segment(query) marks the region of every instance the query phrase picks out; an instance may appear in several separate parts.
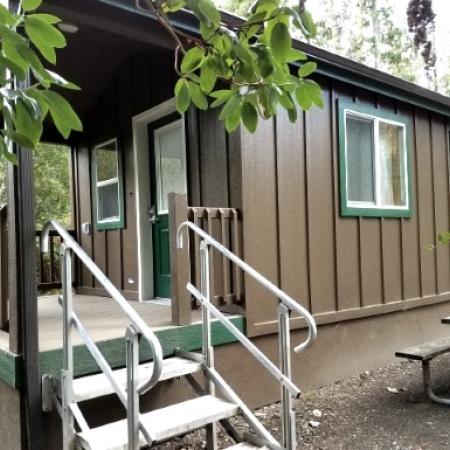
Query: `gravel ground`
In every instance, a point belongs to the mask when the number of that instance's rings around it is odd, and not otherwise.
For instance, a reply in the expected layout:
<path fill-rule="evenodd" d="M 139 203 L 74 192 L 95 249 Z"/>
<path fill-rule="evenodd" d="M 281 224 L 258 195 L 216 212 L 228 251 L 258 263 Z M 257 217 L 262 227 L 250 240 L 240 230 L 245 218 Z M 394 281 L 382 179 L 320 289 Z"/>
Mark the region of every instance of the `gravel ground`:
<path fill-rule="evenodd" d="M 437 450 L 450 448 L 450 408 L 431 403 L 425 397 L 422 391 L 420 363 L 411 361 L 403 361 L 368 372 L 316 390 L 304 393 L 297 405 L 297 421 L 298 449 L 351 450 Z M 442 395 L 450 395 L 450 355 L 433 363 L 432 368 L 435 390 Z M 205 447 L 204 431 L 197 431 L 182 438 L 156 446 L 157 450 L 197 450 Z M 279 404 L 264 407 L 256 412 L 260 420 L 277 436 L 279 431 Z M 226 448 L 233 443 L 224 433 L 220 432 L 220 448 Z M 234 421 L 238 429 L 243 430 L 245 425 L 238 419 Z"/>

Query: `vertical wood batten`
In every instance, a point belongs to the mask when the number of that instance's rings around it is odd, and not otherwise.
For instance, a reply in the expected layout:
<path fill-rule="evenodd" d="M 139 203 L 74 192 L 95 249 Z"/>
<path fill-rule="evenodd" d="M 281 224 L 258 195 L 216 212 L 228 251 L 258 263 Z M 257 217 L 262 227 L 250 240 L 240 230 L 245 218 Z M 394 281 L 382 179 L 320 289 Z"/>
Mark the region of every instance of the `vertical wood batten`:
<path fill-rule="evenodd" d="M 432 155 L 430 129 L 428 113 L 417 109 L 415 117 L 415 123 L 417 147 L 417 167 L 421 169 L 417 171 L 418 206 L 420 235 L 419 236 L 422 283 L 422 296 L 426 296 L 436 294 L 436 260 L 435 253 L 427 249 L 427 245 L 435 243 L 435 228 L 434 199 L 432 173 Z"/>
<path fill-rule="evenodd" d="M 306 114 L 308 189 L 308 210 L 310 249 L 310 276 L 311 280 L 310 293 L 313 313 L 329 312 L 335 310 L 336 292 L 334 251 L 335 251 L 333 204 L 332 168 L 332 156 L 330 146 L 331 136 L 330 121 L 329 117 L 331 113 L 329 102 L 325 102 L 324 109 L 314 108 Z M 329 98 L 329 86 L 322 86 L 324 99 Z"/>
<path fill-rule="evenodd" d="M 431 115 L 431 132 L 433 171 L 433 179 L 435 200 L 435 236 L 434 241 L 438 233 L 449 230 L 449 206 L 448 183 L 449 178 L 448 169 L 448 150 L 446 146 L 446 129 L 445 122 L 443 118 Z M 437 271 L 436 275 L 437 293 L 441 293 L 450 291 L 450 265 L 449 246 L 438 245 L 435 250 L 436 254 L 436 265 Z"/>
<path fill-rule="evenodd" d="M 379 218 L 374 218 L 360 217 L 360 251 L 361 273 L 362 307 L 383 303 L 384 299 L 383 272 L 382 268 L 381 221 Z M 355 93 L 356 100 L 361 103 L 368 103 L 372 107 L 375 103 L 374 95 L 365 91 L 357 90 Z"/>
<path fill-rule="evenodd" d="M 387 303 L 403 299 L 402 284 L 402 268 L 401 245 L 401 219 L 397 218 L 381 218 L 381 235 L 383 279 L 384 302 Z M 382 111 L 387 111 L 391 113 L 396 113 L 395 105 L 393 101 L 380 96 L 377 99 L 377 107 Z"/>
<path fill-rule="evenodd" d="M 410 118 L 410 125 L 411 133 L 410 142 L 411 146 L 409 149 L 411 185 L 412 216 L 407 219 L 401 219 L 401 239 L 402 261 L 402 273 L 403 299 L 417 298 L 421 297 L 421 279 L 420 256 L 419 231 L 419 219 L 417 173 L 417 153 L 416 134 L 414 116 L 413 110 L 402 106 L 398 109 L 399 113 L 406 115 Z"/>
<path fill-rule="evenodd" d="M 131 123 L 133 113 L 132 94 L 133 86 L 131 60 L 125 66 L 117 78 L 117 94 L 118 122 L 120 125 L 122 141 L 124 172 L 124 182 L 125 220 L 125 227 L 121 233 L 122 261 L 122 281 L 123 289 L 127 291 L 137 291 L 138 274 L 136 226 L 136 204 L 135 181 L 134 166 L 133 137 Z"/>
<path fill-rule="evenodd" d="M 285 111 L 280 109 L 277 118 L 277 150 L 279 238 L 280 272 L 280 287 L 305 306 L 309 307 L 309 294 L 306 219 L 307 221 L 305 185 L 306 183 L 305 170 L 304 127 L 304 120 L 301 112 L 297 123 L 291 124 Z"/>
<path fill-rule="evenodd" d="M 123 163 L 124 143 L 122 137 L 122 132 L 118 119 L 117 86 L 114 79 L 112 86 L 110 86 L 102 98 L 103 122 L 103 129 L 107 138 L 108 130 L 113 130 L 109 138 L 117 137 L 119 149 L 119 157 L 122 158 L 123 177 L 125 179 L 125 171 L 123 167 Z M 121 229 L 104 230 L 105 238 L 105 258 L 107 266 L 107 274 L 109 279 L 118 289 L 122 290 L 122 264 Z M 126 199 L 125 190 L 124 192 L 124 203 Z M 123 214 L 126 214 L 126 209 L 124 208 Z M 125 183 L 123 178 L 122 182 Z"/>
<path fill-rule="evenodd" d="M 333 153 L 334 195 L 334 208 L 336 253 L 335 251 L 336 265 L 337 293 L 336 297 L 337 309 L 342 310 L 360 307 L 361 301 L 360 266 L 359 255 L 360 251 L 359 238 L 359 221 L 357 217 L 342 217 L 340 214 L 340 200 L 339 189 L 340 183 L 345 181 L 339 179 L 339 142 L 337 101 L 340 99 L 351 101 L 352 95 L 352 89 L 335 81 L 332 86 L 331 109 L 331 118 L 332 136 L 331 145 Z"/>
<path fill-rule="evenodd" d="M 251 135 L 242 130 L 242 157 L 243 209 L 245 213 L 243 217 L 243 242 L 246 261 L 274 283 L 278 284 L 277 273 L 278 249 L 276 244 L 277 240 L 277 202 L 275 184 L 276 180 L 275 167 L 275 141 L 273 120 L 269 120 L 260 124 L 255 134 Z M 249 277 L 245 277 L 245 289 L 247 301 L 247 316 L 248 332 L 251 336 L 257 329 L 260 323 L 276 317 L 276 308 L 277 302 L 274 297 Z"/>

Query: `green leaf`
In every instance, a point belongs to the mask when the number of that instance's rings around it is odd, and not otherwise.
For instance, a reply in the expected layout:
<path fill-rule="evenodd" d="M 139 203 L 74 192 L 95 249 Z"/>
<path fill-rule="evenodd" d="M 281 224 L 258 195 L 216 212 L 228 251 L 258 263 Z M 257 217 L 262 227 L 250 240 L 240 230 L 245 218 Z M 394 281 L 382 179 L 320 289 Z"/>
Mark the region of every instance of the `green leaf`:
<path fill-rule="evenodd" d="M 56 62 L 56 56 L 54 48 L 62 48 L 66 46 L 66 40 L 64 36 L 57 28 L 43 20 L 30 16 L 25 19 L 25 30 L 30 39 L 46 59 L 54 65 Z"/>
<path fill-rule="evenodd" d="M 15 109 L 14 124 L 17 132 L 25 136 L 32 144 L 32 149 L 36 146 L 39 141 L 42 134 L 43 128 L 42 122 L 39 120 L 33 119 L 30 114 L 28 109 L 22 101 L 17 101 Z"/>
<path fill-rule="evenodd" d="M 0 4 L 0 22 L 6 25 L 11 26 L 15 25 L 17 21 L 17 17 L 10 12 L 3 4 Z"/>
<path fill-rule="evenodd" d="M 264 45 L 258 44 L 253 49 L 257 56 L 256 64 L 257 68 L 261 75 L 265 78 L 269 77 L 274 71 L 274 63 L 272 59 L 271 54 L 268 48 Z"/>
<path fill-rule="evenodd" d="M 201 68 L 200 75 L 200 86 L 203 92 L 207 93 L 211 92 L 215 85 L 217 77 L 217 73 L 216 68 L 213 57 L 209 56 L 204 63 Z"/>
<path fill-rule="evenodd" d="M 0 67 L 8 69 L 19 81 L 24 80 L 26 75 L 25 70 L 20 66 L 11 60 L 2 56 L 0 56 Z"/>
<path fill-rule="evenodd" d="M 245 126 L 249 132 L 253 134 L 256 130 L 258 121 L 258 116 L 257 112 L 255 108 L 252 104 L 248 102 L 244 102 L 242 106 L 242 119 Z"/>
<path fill-rule="evenodd" d="M 204 50 L 198 47 L 192 47 L 184 56 L 181 65 L 181 73 L 185 73 L 193 71 L 200 67 L 202 63 L 205 54 Z"/>
<path fill-rule="evenodd" d="M 241 119 L 241 107 L 239 104 L 239 107 L 233 111 L 233 113 L 226 117 L 224 121 L 226 130 L 230 133 L 236 130 L 238 127 L 240 123 Z"/>
<path fill-rule="evenodd" d="M 210 106 L 213 108 L 217 107 L 227 102 L 235 93 L 235 91 L 231 90 L 219 90 L 214 92 L 213 91 L 210 95 L 210 96 L 216 99 L 212 102 Z"/>
<path fill-rule="evenodd" d="M 42 13 L 38 13 L 36 14 L 32 14 L 27 16 L 30 18 L 35 18 L 45 22 L 49 24 L 56 24 L 61 22 L 61 19 L 55 15 Z"/>
<path fill-rule="evenodd" d="M 305 53 L 297 49 L 291 48 L 291 49 L 287 58 L 286 62 L 291 62 L 302 61 L 307 59 L 307 57 Z"/>
<path fill-rule="evenodd" d="M 307 32 L 310 38 L 311 37 L 315 37 L 317 34 L 317 27 L 314 21 L 310 12 L 306 10 L 304 12 L 300 13 L 301 22 L 302 22 L 304 28 Z"/>
<path fill-rule="evenodd" d="M 18 44 L 22 44 L 26 46 L 27 42 L 20 34 L 13 30 L 2 24 L 0 24 L 0 36 L 3 40 L 11 43 L 16 45 Z"/>
<path fill-rule="evenodd" d="M 68 81 L 58 74 L 52 71 L 47 69 L 46 71 L 48 75 L 50 80 L 55 84 L 66 89 L 73 90 L 82 90 L 79 86 L 74 83 Z"/>
<path fill-rule="evenodd" d="M 15 64 L 19 67 L 25 72 L 29 69 L 30 65 L 27 59 L 21 55 L 15 45 L 8 41 L 4 41 L 2 47 L 4 56 L 10 61 Z"/>
<path fill-rule="evenodd" d="M 83 128 L 81 121 L 76 113 L 68 101 L 58 93 L 48 90 L 44 90 L 46 91 L 41 91 L 41 93 L 48 105 L 53 118 L 55 115 L 69 127 L 74 130 L 82 132 Z"/>
<path fill-rule="evenodd" d="M 304 86 L 304 85 L 297 87 L 295 93 L 297 101 L 301 108 L 307 111 L 311 108 L 312 104 L 312 97 Z"/>
<path fill-rule="evenodd" d="M 191 100 L 187 86 L 187 80 L 181 77 L 176 84 L 175 87 L 176 104 L 177 110 L 180 114 L 184 113 L 188 108 Z"/>
<path fill-rule="evenodd" d="M 238 110 L 240 111 L 241 106 L 242 102 L 242 98 L 240 94 L 238 93 L 234 93 L 234 94 L 225 104 L 219 116 L 219 119 L 223 120 L 227 118 L 228 116 L 232 116 Z"/>
<path fill-rule="evenodd" d="M 313 73 L 317 68 L 317 63 L 310 61 L 301 66 L 301 67 L 298 72 L 298 76 L 301 78 L 305 78 L 306 77 Z"/>
<path fill-rule="evenodd" d="M 21 146 L 25 148 L 33 148 L 34 146 L 30 139 L 25 135 L 19 132 L 12 130 L 5 130 L 3 134 Z"/>
<path fill-rule="evenodd" d="M 295 123 L 297 119 L 297 109 L 294 104 L 294 107 L 288 110 L 288 116 L 291 123 Z"/>
<path fill-rule="evenodd" d="M 321 96 L 322 92 L 321 88 L 320 87 L 315 81 L 311 80 L 303 80 L 302 85 L 312 97 Z"/>
<path fill-rule="evenodd" d="M 25 11 L 33 11 L 40 7 L 42 3 L 42 0 L 22 0 L 22 9 Z"/>
<path fill-rule="evenodd" d="M 285 62 L 288 58 L 292 47 L 292 42 L 290 34 L 288 28 L 286 24 L 282 22 L 278 22 L 273 28 L 270 40 L 270 44 L 274 58 L 281 62 Z"/>
<path fill-rule="evenodd" d="M 198 7 L 203 16 L 210 21 L 214 28 L 218 28 L 220 24 L 221 17 L 219 12 L 212 1 L 208 0 L 198 0 Z"/>
<path fill-rule="evenodd" d="M 203 110 L 207 110 L 208 108 L 208 104 L 206 96 L 204 94 L 201 89 L 199 85 L 193 82 L 189 81 L 187 83 L 188 92 L 193 102 L 199 109 Z"/>
<path fill-rule="evenodd" d="M 26 62 L 27 66 L 31 66 L 33 73 L 39 81 L 43 81 L 48 80 L 49 76 L 41 61 L 35 52 L 30 48 L 24 45 L 20 45 L 16 47 L 17 51 L 22 59 Z"/>

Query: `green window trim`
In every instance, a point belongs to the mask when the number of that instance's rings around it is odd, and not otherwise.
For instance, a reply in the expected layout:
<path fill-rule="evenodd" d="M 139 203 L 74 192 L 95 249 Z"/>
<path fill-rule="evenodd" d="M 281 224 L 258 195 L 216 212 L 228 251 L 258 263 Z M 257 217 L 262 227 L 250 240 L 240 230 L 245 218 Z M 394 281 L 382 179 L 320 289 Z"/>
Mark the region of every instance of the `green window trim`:
<path fill-rule="evenodd" d="M 413 202 L 412 187 L 412 165 L 411 161 L 412 137 L 412 128 L 411 119 L 406 115 L 385 110 L 381 106 L 379 109 L 369 105 L 338 99 L 339 158 L 340 198 L 340 211 L 342 216 L 402 218 L 408 218 L 412 216 L 413 211 L 412 206 Z M 366 205 L 357 206 L 348 199 L 347 165 L 346 136 L 346 121 L 347 113 L 351 113 L 354 117 L 367 118 L 375 121 L 402 126 L 404 130 L 404 139 L 405 171 L 406 179 L 405 183 L 406 207 L 399 207 L 395 206 L 389 207 L 384 206 Z M 376 191 L 377 183 L 374 178 L 374 191 Z"/>
<path fill-rule="evenodd" d="M 94 225 L 97 231 L 108 230 L 121 229 L 125 227 L 125 210 L 123 188 L 123 176 L 122 153 L 119 137 L 114 137 L 100 142 L 93 147 L 91 153 L 91 187 L 92 213 Z M 118 216 L 110 219 L 99 220 L 98 214 L 99 210 L 98 200 L 99 184 L 107 185 L 110 179 L 99 183 L 97 177 L 97 150 L 98 150 L 114 143 L 116 148 L 117 170 L 117 176 L 110 180 L 116 180 L 118 187 Z"/>

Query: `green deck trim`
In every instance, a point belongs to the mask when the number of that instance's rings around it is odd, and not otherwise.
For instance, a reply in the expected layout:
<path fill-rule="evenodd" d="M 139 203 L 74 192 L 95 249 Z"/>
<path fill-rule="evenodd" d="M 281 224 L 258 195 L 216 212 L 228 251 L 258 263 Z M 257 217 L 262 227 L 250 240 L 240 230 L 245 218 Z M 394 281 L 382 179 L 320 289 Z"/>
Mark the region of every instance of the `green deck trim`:
<path fill-rule="evenodd" d="M 161 343 L 163 350 L 164 356 L 169 356 L 173 354 L 176 347 L 184 351 L 192 351 L 200 349 L 202 344 L 202 328 L 201 324 L 190 325 L 173 327 L 155 332 Z M 114 368 L 124 367 L 125 363 L 125 338 L 118 338 L 101 342 L 97 342 L 97 344 L 110 365 Z M 74 346 L 75 376 L 80 376 L 89 374 L 99 372 L 99 368 L 87 349 L 84 345 Z M 59 377 L 62 364 L 62 349 L 48 351 L 40 353 L 40 366 L 42 374 L 47 373 Z M 236 338 L 219 323 L 219 322 L 214 321 L 212 325 L 212 337 L 213 345 L 217 346 L 236 342 Z M 140 358 L 141 362 L 152 360 L 152 353 L 148 344 L 144 340 L 140 346 Z M 245 332 L 245 319 L 242 317 L 237 317 L 230 319 L 233 323 L 240 331 Z"/>
<path fill-rule="evenodd" d="M 4 350 L 0 350 L 0 380 L 7 384 L 17 390 L 20 386 L 22 378 L 22 356 Z"/>
<path fill-rule="evenodd" d="M 202 345 L 202 324 L 194 324 L 183 326 L 176 326 L 155 332 L 161 343 L 165 357 L 172 355 L 176 347 L 184 351 L 194 351 L 200 349 Z M 0 349 L 0 380 L 15 389 L 19 389 L 22 384 L 22 356 Z M 96 343 L 112 368 L 125 367 L 125 338 L 116 338 Z M 74 347 L 75 375 L 80 376 L 99 372 L 99 368 L 87 349 L 85 345 L 78 345 Z M 62 366 L 62 349 L 40 352 L 40 369 L 42 374 L 48 373 L 58 377 Z M 238 340 L 222 326 L 217 320 L 212 323 L 212 340 L 214 346 L 229 344 Z M 141 362 L 152 360 L 152 353 L 148 344 L 144 340 L 140 346 L 140 356 Z M 246 333 L 245 317 L 232 317 L 231 321 L 240 331 Z"/>

